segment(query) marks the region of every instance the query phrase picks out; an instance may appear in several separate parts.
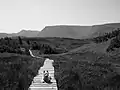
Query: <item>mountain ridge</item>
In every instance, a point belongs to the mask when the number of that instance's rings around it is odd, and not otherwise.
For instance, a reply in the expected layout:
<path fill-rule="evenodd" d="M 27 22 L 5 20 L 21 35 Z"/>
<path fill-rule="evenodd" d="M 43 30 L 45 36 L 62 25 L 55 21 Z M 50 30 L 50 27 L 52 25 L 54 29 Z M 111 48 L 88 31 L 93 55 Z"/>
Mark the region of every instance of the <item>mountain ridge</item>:
<path fill-rule="evenodd" d="M 33 37 L 58 37 L 71 38 L 78 39 L 91 38 L 95 37 L 99 35 L 102 35 L 107 32 L 110 32 L 118 28 L 120 28 L 120 23 L 105 23 L 107 24 L 93 25 L 89 26 L 73 25 L 59 25 L 49 26 L 45 26 L 41 31 L 35 30 L 24 30 L 24 29 L 17 33 L 13 33 L 9 34 L 5 33 L 0 33 L 0 38 L 5 37 L 11 37 L 18 36 Z"/>

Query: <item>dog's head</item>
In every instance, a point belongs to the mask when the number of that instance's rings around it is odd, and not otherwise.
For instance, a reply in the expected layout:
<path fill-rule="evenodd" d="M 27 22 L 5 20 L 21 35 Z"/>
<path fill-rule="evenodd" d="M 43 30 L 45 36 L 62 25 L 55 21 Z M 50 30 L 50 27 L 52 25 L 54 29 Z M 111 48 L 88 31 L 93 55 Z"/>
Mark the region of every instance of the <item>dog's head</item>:
<path fill-rule="evenodd" d="M 43 73 L 47 73 L 47 70 L 44 70 Z"/>
<path fill-rule="evenodd" d="M 43 72 L 44 76 L 48 76 L 48 70 L 44 70 Z"/>

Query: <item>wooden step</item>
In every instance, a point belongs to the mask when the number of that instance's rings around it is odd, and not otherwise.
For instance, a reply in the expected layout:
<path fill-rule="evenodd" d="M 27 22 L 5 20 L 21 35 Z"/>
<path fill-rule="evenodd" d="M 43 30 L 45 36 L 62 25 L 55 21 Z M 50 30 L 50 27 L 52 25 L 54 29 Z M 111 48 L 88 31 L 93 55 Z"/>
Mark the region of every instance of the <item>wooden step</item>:
<path fill-rule="evenodd" d="M 49 71 L 49 74 L 54 74 L 54 71 Z M 38 74 L 42 74 L 43 76 L 43 72 L 38 72 Z"/>
<path fill-rule="evenodd" d="M 42 85 L 47 86 L 45 85 L 52 86 L 56 86 L 58 84 L 54 83 L 49 84 L 47 83 L 34 83 L 30 86 L 38 85 Z"/>
<path fill-rule="evenodd" d="M 42 72 L 41 74 L 39 74 L 35 77 L 40 77 L 44 76 Z M 49 76 L 54 77 L 54 73 L 49 73 Z"/>
<path fill-rule="evenodd" d="M 40 68 L 41 71 L 46 70 L 50 71 L 54 71 L 54 69 L 52 68 Z"/>
<path fill-rule="evenodd" d="M 34 84 L 29 87 L 57 87 L 57 85 L 55 84 L 50 85 L 46 84 Z"/>
<path fill-rule="evenodd" d="M 34 77 L 33 81 L 34 80 L 41 80 L 42 78 L 42 76 L 38 76 L 40 77 Z M 50 80 L 55 80 L 55 78 L 54 77 L 50 77 L 53 78 Z"/>
<path fill-rule="evenodd" d="M 57 87 L 30 87 L 29 90 L 57 90 Z"/>
<path fill-rule="evenodd" d="M 38 83 L 36 82 L 41 83 L 41 79 L 35 79 L 34 78 L 33 83 Z M 54 79 L 51 80 L 52 83 L 56 83 L 56 80 Z"/>

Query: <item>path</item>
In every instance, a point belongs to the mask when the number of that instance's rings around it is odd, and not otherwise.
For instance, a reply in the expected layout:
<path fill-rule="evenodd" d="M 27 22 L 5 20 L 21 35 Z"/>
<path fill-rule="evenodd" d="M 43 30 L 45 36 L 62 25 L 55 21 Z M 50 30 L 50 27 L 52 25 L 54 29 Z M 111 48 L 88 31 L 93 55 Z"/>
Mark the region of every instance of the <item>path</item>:
<path fill-rule="evenodd" d="M 54 68 L 52 64 L 54 61 L 47 58 L 44 62 L 44 64 L 42 68 L 41 66 L 39 70 L 38 71 L 38 75 L 35 77 L 34 78 L 31 85 L 30 84 L 29 90 L 58 90 L 57 87 L 56 81 L 54 77 Z M 49 73 L 52 78 L 51 82 L 52 80 L 52 83 L 51 84 L 43 83 L 42 84 L 43 76 L 43 72 L 44 70 L 48 70 Z M 37 57 L 33 55 L 31 51 L 32 50 L 29 50 L 30 54 L 32 57 Z M 40 58 L 42 57 L 38 57 L 36 58 Z"/>

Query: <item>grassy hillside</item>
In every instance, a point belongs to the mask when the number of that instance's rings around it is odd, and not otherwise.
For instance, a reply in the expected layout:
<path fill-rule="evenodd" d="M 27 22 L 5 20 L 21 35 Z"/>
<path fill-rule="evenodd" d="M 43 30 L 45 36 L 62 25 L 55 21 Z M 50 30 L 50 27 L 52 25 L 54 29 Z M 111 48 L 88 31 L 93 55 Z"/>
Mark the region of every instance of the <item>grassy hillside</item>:
<path fill-rule="evenodd" d="M 103 35 L 106 33 L 112 32 L 113 31 L 117 29 L 118 28 L 120 28 L 120 23 L 107 23 L 109 24 L 97 25 L 93 25 L 91 29 L 91 35 L 88 37 L 95 37 Z"/>
<path fill-rule="evenodd" d="M 43 64 L 44 60 L 40 59 L 33 58 L 29 56 L 28 48 L 29 49 L 35 50 L 39 52 L 40 52 L 42 48 L 46 50 L 48 50 L 51 48 L 52 50 L 56 50 L 59 48 L 58 52 L 61 53 L 63 53 L 64 51 L 68 51 L 74 48 L 76 48 L 90 42 L 85 40 L 81 40 L 68 38 L 31 38 L 19 37 L 11 38 L 5 37 L 7 38 L 1 38 L 0 41 L 1 48 L 0 49 L 0 78 L 1 82 L 0 83 L 0 90 L 4 89 L 7 90 L 27 90 L 29 86 L 30 85 L 33 78 L 37 73 L 37 71 Z M 25 48 L 25 51 L 22 51 L 21 48 Z M 41 54 L 39 53 L 38 53 L 39 55 Z M 47 53 L 50 54 L 52 53 Z M 44 54 L 43 52 L 42 54 Z M 61 52 L 60 51 L 61 49 Z"/>
<path fill-rule="evenodd" d="M 104 88 L 107 88 L 109 90 L 113 88 L 113 90 L 119 90 L 120 88 L 118 88 L 120 84 L 120 80 L 119 78 L 120 76 L 116 70 L 115 66 L 111 63 L 109 61 L 110 57 L 108 57 L 105 55 L 95 53 L 86 51 L 88 52 L 80 53 L 82 52 L 75 54 L 77 53 L 67 54 L 69 55 L 57 56 L 51 56 L 50 58 L 56 61 L 54 62 L 55 72 L 55 78 L 56 78 L 59 90 L 93 90 L 107 90 Z"/>
<path fill-rule="evenodd" d="M 5 52 L 12 53 L 24 54 L 29 55 L 28 49 L 29 51 L 29 49 L 36 50 L 38 54 L 58 54 L 67 52 L 72 49 L 79 47 L 85 44 L 89 43 L 89 41 L 87 40 L 67 38 L 55 38 L 57 37 L 51 38 L 43 38 L 35 37 L 31 38 L 21 37 L 16 37 L 12 38 L 4 37 L 6 38 L 1 38 L 0 41 L 0 51 L 1 53 Z"/>
<path fill-rule="evenodd" d="M 119 84 L 120 86 L 120 78 L 119 80 L 120 74 L 119 76 L 120 69 L 119 69 L 113 64 L 116 62 L 113 62 L 115 59 L 108 56 L 103 53 L 92 52 L 92 51 L 87 50 L 83 52 L 75 52 L 73 53 L 60 56 L 50 56 L 51 59 L 55 60 L 54 64 L 55 70 L 55 78 L 56 78 L 59 90 L 93 90 L 109 90 L 113 89 L 114 90 L 118 90 L 120 89 Z M 120 63 L 118 60 L 117 63 Z"/>
<path fill-rule="evenodd" d="M 49 57 L 49 58 L 54 60 L 55 61 L 53 65 L 54 65 L 55 69 L 55 76 L 59 90 L 120 90 L 120 54 L 120 29 L 119 29 L 114 30 L 114 31 L 101 34 L 96 37 L 87 39 L 77 39 L 52 37 L 42 38 L 26 38 L 24 37 L 20 39 L 21 38 L 17 38 L 10 40 L 6 39 L 2 39 L 4 43 L 3 45 L 7 45 L 6 43 L 15 41 L 18 44 L 15 44 L 18 48 L 16 49 L 20 49 L 19 47 L 23 47 L 27 49 L 32 49 L 34 54 L 38 56 Z M 3 53 L 2 52 L 1 59 L 2 62 L 1 67 L 3 68 L 1 74 L 4 70 L 3 76 L 5 81 L 7 76 L 4 77 L 4 75 L 8 75 L 8 69 L 4 69 L 2 65 L 8 65 L 7 67 L 13 72 L 19 71 L 18 72 L 19 74 L 16 75 L 17 78 L 20 75 L 20 79 L 15 79 L 14 81 L 7 79 L 9 80 L 5 82 L 6 83 L 2 82 L 1 87 L 5 85 L 8 85 L 8 81 L 10 82 L 18 81 L 19 83 L 20 84 L 16 84 L 15 83 L 16 87 L 13 88 L 20 87 L 21 89 L 21 86 L 24 87 L 24 85 L 30 85 L 30 81 L 29 80 L 29 84 L 26 84 L 22 85 L 21 82 L 25 80 L 26 81 L 28 81 L 24 78 L 24 76 L 28 78 L 27 75 L 31 75 L 30 78 L 31 81 L 33 77 L 36 73 L 36 72 L 41 65 L 37 65 L 45 60 L 38 60 L 29 56 L 25 56 L 26 54 L 27 53 L 22 53 L 22 55 L 17 56 L 17 54 L 11 54 L 15 56 L 13 57 L 12 58 L 10 54 L 9 57 L 2 57 L 7 54 Z M 7 62 L 6 64 L 6 60 L 10 61 L 13 63 Z M 28 70 L 29 72 L 29 69 L 31 69 L 29 73 L 25 71 Z M 18 70 L 21 68 L 18 68 L 22 66 L 21 70 Z M 19 73 L 25 73 L 24 75 Z M 15 69 L 11 67 L 16 67 Z M 15 75 L 11 75 L 11 77 L 14 76 Z M 19 66 L 18 62 L 19 63 L 21 64 Z M 34 72 L 34 69 L 37 70 Z M 14 45 L 13 44 L 9 44 L 12 45 Z M 32 67 L 30 68 L 28 68 L 28 67 Z M 25 69 L 22 68 L 24 67 Z M 11 87 L 13 86 L 8 86 Z"/>
<path fill-rule="evenodd" d="M 91 39 L 91 43 L 85 44 L 78 48 L 74 50 L 71 50 L 74 52 L 68 52 L 68 54 L 66 54 L 58 56 L 50 56 L 48 57 L 56 61 L 54 63 L 55 71 L 55 78 L 56 78 L 59 90 L 99 90 L 119 90 L 120 88 L 120 60 L 119 62 L 120 57 L 119 53 L 120 53 L 119 33 L 119 29 L 111 33 L 104 34 L 93 39 Z M 110 47 L 110 49 L 108 52 L 108 48 Z M 116 33 L 117 31 L 117 35 Z M 96 41 L 97 39 L 97 43 Z"/>
<path fill-rule="evenodd" d="M 44 54 L 58 54 L 67 52 L 71 50 L 72 49 L 74 49 L 90 42 L 88 40 L 84 40 L 80 39 L 82 40 L 78 39 L 66 38 L 61 38 L 53 37 L 55 38 L 50 37 L 48 38 L 23 38 L 23 41 L 27 42 L 28 41 L 29 41 L 31 48 L 31 49 L 36 50 L 38 54 L 36 55 Z M 45 51 L 49 51 L 46 53 L 45 52 Z M 50 52 L 51 49 L 52 52 Z"/>
<path fill-rule="evenodd" d="M 43 65 L 44 59 L 39 59 L 33 58 L 29 56 L 23 55 L 14 54 L 6 53 L 0 53 L 0 90 L 28 90 L 28 88 L 31 83 L 33 79 L 37 74 L 39 72 L 37 72 L 39 68 Z"/>

